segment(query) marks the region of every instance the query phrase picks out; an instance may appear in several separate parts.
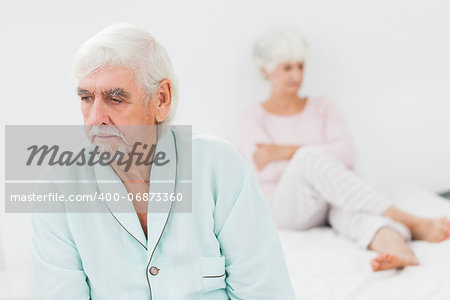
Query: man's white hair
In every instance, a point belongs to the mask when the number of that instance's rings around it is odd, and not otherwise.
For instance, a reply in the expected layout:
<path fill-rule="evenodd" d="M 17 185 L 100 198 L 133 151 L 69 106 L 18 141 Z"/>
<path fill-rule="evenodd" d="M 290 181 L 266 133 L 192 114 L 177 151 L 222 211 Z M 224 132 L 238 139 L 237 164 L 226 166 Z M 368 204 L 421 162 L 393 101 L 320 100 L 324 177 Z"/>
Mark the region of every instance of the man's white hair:
<path fill-rule="evenodd" d="M 80 79 L 104 67 L 124 66 L 129 68 L 134 72 L 139 85 L 147 95 L 153 94 L 157 89 L 159 84 L 162 80 L 167 79 L 172 83 L 172 95 L 170 112 L 167 117 L 161 124 L 164 125 L 170 125 L 174 118 L 178 102 L 178 83 L 171 63 L 167 53 L 164 48 L 146 29 L 130 24 L 121 23 L 107 27 L 82 44 L 80 48 L 75 56 L 72 68 L 72 75 L 77 86 Z"/>
<path fill-rule="evenodd" d="M 307 58 L 308 47 L 302 36 L 295 29 L 288 27 L 290 28 L 284 28 L 272 29 L 264 34 L 255 42 L 253 52 L 253 61 L 260 70 L 265 70 L 269 72 L 273 71 L 280 63 L 288 62 L 303 61 Z"/>

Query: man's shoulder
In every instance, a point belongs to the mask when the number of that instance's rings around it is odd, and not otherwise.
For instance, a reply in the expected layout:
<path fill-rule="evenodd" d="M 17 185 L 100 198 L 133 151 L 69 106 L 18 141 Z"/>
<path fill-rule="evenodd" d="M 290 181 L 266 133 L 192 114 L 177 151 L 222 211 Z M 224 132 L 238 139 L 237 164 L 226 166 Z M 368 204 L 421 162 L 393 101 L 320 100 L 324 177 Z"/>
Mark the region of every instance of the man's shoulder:
<path fill-rule="evenodd" d="M 240 154 L 234 145 L 230 142 L 225 139 L 216 136 L 205 134 L 195 134 L 192 138 L 192 148 L 201 155 L 210 155 L 217 158 L 219 156 L 231 158 L 231 157 L 240 158 Z"/>
<path fill-rule="evenodd" d="M 222 138 L 205 134 L 195 134 L 192 139 L 192 154 L 193 164 L 200 164 L 204 168 L 208 167 L 224 174 L 228 171 L 232 170 L 241 174 L 246 173 L 247 164 L 235 146 L 230 142 Z"/>
<path fill-rule="evenodd" d="M 222 138 L 208 134 L 196 133 L 191 136 L 193 137 L 192 138 L 193 146 L 202 147 L 207 147 L 226 148 L 233 147 L 230 142 Z"/>

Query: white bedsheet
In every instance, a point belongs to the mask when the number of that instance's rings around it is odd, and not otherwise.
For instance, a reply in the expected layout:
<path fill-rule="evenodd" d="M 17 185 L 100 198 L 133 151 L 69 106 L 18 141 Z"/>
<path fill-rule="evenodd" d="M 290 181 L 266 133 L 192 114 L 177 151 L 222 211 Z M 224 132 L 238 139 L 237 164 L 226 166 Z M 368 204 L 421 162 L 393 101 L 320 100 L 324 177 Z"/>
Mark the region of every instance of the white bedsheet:
<path fill-rule="evenodd" d="M 436 244 L 419 241 L 412 242 L 412 247 L 421 263 L 420 265 L 406 268 L 402 270 L 392 270 L 373 273 L 370 267 L 369 260 L 376 256 L 376 252 L 363 250 L 346 238 L 339 235 L 329 228 L 323 227 L 305 231 L 280 231 L 280 236 L 292 281 L 298 299 L 352 299 L 399 299 L 450 300 L 450 240 Z M 439 197 L 432 193 L 419 188 L 409 187 L 401 187 L 386 192 L 395 202 L 398 207 L 421 216 L 446 216 L 450 218 L 450 201 Z"/>

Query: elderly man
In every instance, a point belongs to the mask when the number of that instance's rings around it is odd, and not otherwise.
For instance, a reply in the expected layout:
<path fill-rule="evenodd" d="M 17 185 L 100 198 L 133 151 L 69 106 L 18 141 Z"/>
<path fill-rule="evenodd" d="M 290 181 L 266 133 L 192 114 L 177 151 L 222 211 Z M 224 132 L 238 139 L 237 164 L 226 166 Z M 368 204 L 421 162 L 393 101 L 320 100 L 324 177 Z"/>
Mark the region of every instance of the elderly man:
<path fill-rule="evenodd" d="M 218 139 L 204 136 L 183 137 L 182 130 L 160 126 L 170 124 L 176 111 L 177 87 L 173 70 L 165 50 L 147 31 L 131 25 L 119 24 L 107 28 L 83 44 L 75 58 L 73 69 L 87 135 L 91 143 L 103 152 L 113 152 L 119 149 L 128 154 L 136 149 L 153 154 L 153 163 L 159 158 L 164 174 L 174 179 L 159 189 L 155 177 L 159 167 L 146 164 L 133 164 L 129 170 L 115 161 L 107 165 L 88 165 L 71 172 L 75 179 L 95 179 L 94 190 L 105 193 L 115 190 L 125 194 L 132 200 L 132 213 L 114 207 L 119 203 L 107 203 L 107 213 L 61 213 L 33 215 L 33 256 L 38 299 L 109 299 L 294 299 L 293 292 L 276 230 L 267 206 L 254 175 L 239 154 L 229 144 Z M 188 196 L 192 195 L 188 213 L 176 210 L 177 201 L 162 202 L 138 201 L 139 196 L 155 190 L 170 192 L 179 190 L 182 183 L 176 183 L 181 174 L 192 176 L 191 189 Z M 167 156 L 156 157 L 158 151 L 151 152 L 147 144 L 166 145 Z M 50 190 L 64 191 L 65 186 L 56 182 L 49 186 Z M 179 166 L 192 158 L 192 170 Z M 103 178 L 118 179 L 117 183 L 109 185 L 103 182 Z M 158 204 L 159 209 L 152 211 L 153 206 Z"/>

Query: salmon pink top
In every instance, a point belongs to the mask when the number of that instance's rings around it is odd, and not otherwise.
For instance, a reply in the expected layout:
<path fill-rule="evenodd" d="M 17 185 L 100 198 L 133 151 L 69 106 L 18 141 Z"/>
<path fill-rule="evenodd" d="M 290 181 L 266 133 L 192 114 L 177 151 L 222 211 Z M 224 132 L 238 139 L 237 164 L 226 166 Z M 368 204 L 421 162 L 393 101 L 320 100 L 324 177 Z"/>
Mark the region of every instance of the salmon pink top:
<path fill-rule="evenodd" d="M 290 160 L 284 160 L 272 162 L 267 165 L 259 172 L 256 168 L 252 156 L 256 148 L 256 143 L 286 145 L 315 145 L 319 146 L 344 163 L 348 168 L 353 169 L 355 152 L 352 141 L 347 131 L 344 121 L 335 105 L 328 100 L 320 98 L 308 98 L 304 108 L 301 112 L 290 115 L 280 115 L 267 112 L 259 102 L 249 107 L 241 114 L 239 122 L 240 138 L 239 150 L 254 168 L 264 193 L 267 197 L 275 188 Z"/>

